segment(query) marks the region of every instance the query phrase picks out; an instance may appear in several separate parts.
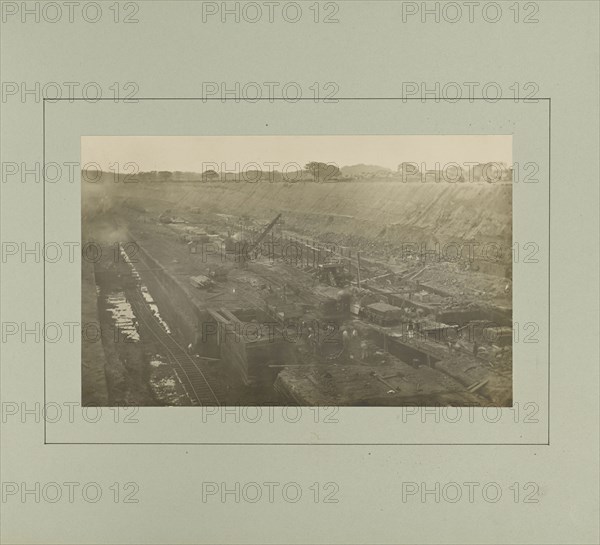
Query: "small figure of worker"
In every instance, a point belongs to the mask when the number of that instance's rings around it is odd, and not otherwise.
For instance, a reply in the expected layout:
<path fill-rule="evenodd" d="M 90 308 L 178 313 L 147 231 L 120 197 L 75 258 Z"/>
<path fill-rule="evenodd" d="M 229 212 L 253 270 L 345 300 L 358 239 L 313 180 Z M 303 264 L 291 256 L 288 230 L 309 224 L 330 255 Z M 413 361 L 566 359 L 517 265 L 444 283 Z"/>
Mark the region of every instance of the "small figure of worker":
<path fill-rule="evenodd" d="M 342 333 L 342 337 L 344 349 L 348 349 L 347 348 L 349 345 L 350 340 L 350 336 L 347 330 L 345 328 Z"/>
<path fill-rule="evenodd" d="M 365 362 L 368 357 L 368 346 L 367 342 L 363 340 L 360 345 L 361 349 L 361 359 Z"/>

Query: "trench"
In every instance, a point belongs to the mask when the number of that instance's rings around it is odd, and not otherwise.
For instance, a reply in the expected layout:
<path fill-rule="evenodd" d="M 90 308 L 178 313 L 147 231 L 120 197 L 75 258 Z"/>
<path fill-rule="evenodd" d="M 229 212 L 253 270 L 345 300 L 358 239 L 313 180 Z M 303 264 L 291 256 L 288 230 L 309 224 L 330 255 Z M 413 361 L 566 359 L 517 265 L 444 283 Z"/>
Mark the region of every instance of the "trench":
<path fill-rule="evenodd" d="M 500 309 L 475 309 L 471 310 L 458 310 L 444 311 L 437 314 L 437 320 L 445 324 L 463 326 L 472 321 L 486 321 L 498 326 L 507 327 L 512 327 L 512 315 L 511 311 L 504 311 Z"/>
<path fill-rule="evenodd" d="M 426 352 L 405 344 L 385 334 L 379 334 L 374 336 L 373 340 L 378 347 L 394 356 L 403 362 L 414 367 L 421 365 L 427 365 L 434 367 L 440 359 Z"/>
<path fill-rule="evenodd" d="M 159 307 L 161 313 L 170 327 L 172 333 L 191 354 L 197 354 L 202 358 L 207 358 L 204 364 L 213 380 L 219 382 L 227 392 L 227 404 L 233 404 L 250 402 L 255 403 L 258 398 L 264 404 L 282 400 L 275 391 L 273 385 L 276 377 L 271 370 L 265 368 L 261 374 L 261 379 L 256 385 L 248 386 L 240 378 L 238 370 L 233 364 L 234 354 L 223 341 L 223 336 L 219 330 L 219 326 L 209 312 L 198 307 L 180 283 L 174 278 L 145 250 L 138 245 L 135 266 Z M 263 367 L 268 355 L 258 348 L 244 348 L 248 363 L 255 368 Z M 253 308 L 239 311 L 240 319 L 249 318 L 250 314 L 257 314 Z M 261 315 L 252 315 L 253 319 L 260 319 Z"/>

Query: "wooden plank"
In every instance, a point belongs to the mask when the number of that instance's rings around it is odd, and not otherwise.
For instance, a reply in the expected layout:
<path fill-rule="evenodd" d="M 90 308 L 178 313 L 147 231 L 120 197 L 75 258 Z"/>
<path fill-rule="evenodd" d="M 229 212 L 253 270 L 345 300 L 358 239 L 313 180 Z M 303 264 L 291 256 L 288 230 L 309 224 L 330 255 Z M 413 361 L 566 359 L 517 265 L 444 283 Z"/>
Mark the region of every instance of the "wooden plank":
<path fill-rule="evenodd" d="M 221 314 L 228 318 L 232 321 L 242 323 L 242 321 L 229 310 L 223 307 L 218 310 L 222 313 Z"/>
<path fill-rule="evenodd" d="M 207 308 L 206 311 L 218 322 L 225 324 L 229 324 L 229 320 L 225 318 L 215 310 L 213 309 Z"/>

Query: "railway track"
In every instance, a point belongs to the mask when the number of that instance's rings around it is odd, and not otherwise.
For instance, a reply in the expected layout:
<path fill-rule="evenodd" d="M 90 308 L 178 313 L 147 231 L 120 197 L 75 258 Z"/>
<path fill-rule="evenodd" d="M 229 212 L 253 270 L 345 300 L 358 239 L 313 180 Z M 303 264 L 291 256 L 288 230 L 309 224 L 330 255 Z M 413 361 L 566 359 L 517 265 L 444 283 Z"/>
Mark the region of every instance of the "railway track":
<path fill-rule="evenodd" d="M 222 405 L 225 397 L 222 390 L 209 382 L 199 365 L 175 339 L 167 332 L 156 318 L 149 307 L 137 291 L 130 290 L 128 294 L 137 317 L 144 328 L 165 350 L 169 360 L 174 367 L 181 382 L 188 396 L 194 405 L 209 406 Z"/>
<path fill-rule="evenodd" d="M 224 405 L 226 397 L 222 388 L 210 383 L 196 360 L 174 339 L 173 335 L 167 332 L 152 311 L 142 296 L 137 285 L 127 290 L 127 296 L 141 325 L 146 329 L 147 333 L 151 336 L 163 347 L 170 362 L 173 366 L 189 398 L 194 405 L 207 406 Z M 146 272 L 156 276 L 156 267 L 148 266 L 141 253 L 138 258 L 145 266 L 135 270 Z"/>

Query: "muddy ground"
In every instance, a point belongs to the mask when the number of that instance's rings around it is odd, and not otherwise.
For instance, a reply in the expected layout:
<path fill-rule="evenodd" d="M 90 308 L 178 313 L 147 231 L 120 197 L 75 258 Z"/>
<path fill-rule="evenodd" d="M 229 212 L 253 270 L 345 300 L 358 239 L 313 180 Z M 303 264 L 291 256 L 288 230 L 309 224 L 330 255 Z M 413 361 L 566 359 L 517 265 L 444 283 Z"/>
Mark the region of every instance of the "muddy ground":
<path fill-rule="evenodd" d="M 84 196 L 84 225 L 88 239 L 104 245 L 107 257 L 115 253 L 114 245 L 134 237 L 149 247 L 172 274 L 188 276 L 203 265 L 190 255 L 178 234 L 185 225 L 197 225 L 216 235 L 234 234 L 237 228 L 259 230 L 277 214 L 283 213 L 277 236 L 293 236 L 351 247 L 365 258 L 365 277 L 388 269 L 398 273 L 395 279 L 383 279 L 372 285 L 380 289 L 402 289 L 402 276 L 417 270 L 422 281 L 444 292 L 444 304 L 449 308 L 481 305 L 511 311 L 511 276 L 510 255 L 484 267 L 474 263 L 423 263 L 399 258 L 406 243 L 430 244 L 461 241 L 475 241 L 479 244 L 493 243 L 509 248 L 511 241 L 511 184 L 477 184 L 458 186 L 390 184 L 385 182 L 367 181 L 344 184 L 322 184 L 172 183 L 98 184 Z M 103 326 L 102 338 L 106 362 L 105 385 L 109 403 L 135 403 L 140 405 L 189 404 L 189 400 L 165 351 L 136 324 L 136 338 L 114 343 L 115 313 L 107 308 L 107 297 L 116 297 L 127 310 L 127 300 L 136 297 L 136 281 L 123 263 L 111 264 L 106 261 L 94 264 L 95 281 L 99 288 L 97 313 Z M 262 402 L 282 401 L 272 387 L 258 393 L 242 386 L 219 366 L 209 364 L 206 371 L 228 391 L 228 403 L 255 403 L 258 395 Z M 304 285 L 303 273 L 299 268 L 275 267 L 272 271 L 260 265 L 259 277 L 281 290 L 284 275 L 288 286 Z M 178 310 L 163 302 L 162 311 L 180 342 L 187 346 L 191 336 L 178 326 Z M 246 288 L 235 295 L 247 306 L 263 305 L 264 295 Z M 184 226 L 164 224 L 158 219 L 167 214 L 179 218 Z M 311 299 L 322 300 L 321 288 L 313 283 Z M 237 266 L 234 281 L 247 282 Z M 89 308 L 88 296 L 84 295 L 84 305 Z M 126 323 L 122 334 L 132 326 Z"/>

